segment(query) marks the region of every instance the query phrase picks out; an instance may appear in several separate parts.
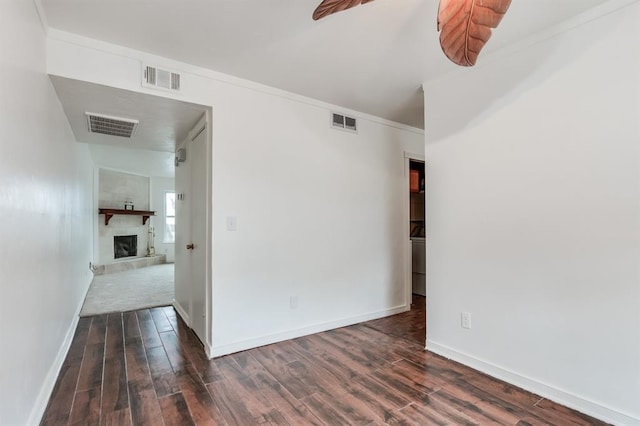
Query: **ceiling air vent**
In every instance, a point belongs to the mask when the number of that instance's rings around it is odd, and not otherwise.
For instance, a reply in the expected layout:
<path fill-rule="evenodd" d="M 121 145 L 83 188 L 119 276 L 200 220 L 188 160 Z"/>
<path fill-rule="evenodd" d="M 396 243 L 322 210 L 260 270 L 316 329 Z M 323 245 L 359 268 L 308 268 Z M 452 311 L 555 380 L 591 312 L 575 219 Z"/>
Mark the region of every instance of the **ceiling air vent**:
<path fill-rule="evenodd" d="M 335 113 L 332 113 L 332 127 L 353 132 L 357 132 L 357 120 L 354 118 Z"/>
<path fill-rule="evenodd" d="M 151 66 L 144 66 L 143 71 L 142 86 L 173 91 L 180 91 L 180 81 L 181 77 L 179 73 Z"/>
<path fill-rule="evenodd" d="M 121 118 L 87 112 L 86 113 L 89 133 L 96 133 L 120 137 L 131 138 L 134 134 L 139 123 L 137 120 Z"/>

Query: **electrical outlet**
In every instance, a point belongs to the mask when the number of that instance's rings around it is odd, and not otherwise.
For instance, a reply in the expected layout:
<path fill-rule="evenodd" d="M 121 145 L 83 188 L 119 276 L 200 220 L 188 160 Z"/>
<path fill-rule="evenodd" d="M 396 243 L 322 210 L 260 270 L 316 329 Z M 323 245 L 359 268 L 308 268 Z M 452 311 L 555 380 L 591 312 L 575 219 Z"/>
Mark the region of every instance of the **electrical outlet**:
<path fill-rule="evenodd" d="M 230 216 L 228 216 L 227 219 L 227 231 L 235 231 L 237 230 L 237 226 L 236 217 Z"/>
<path fill-rule="evenodd" d="M 298 297 L 296 296 L 291 296 L 290 299 L 290 308 L 293 309 L 297 309 L 298 305 Z"/>
<path fill-rule="evenodd" d="M 467 329 L 471 329 L 471 313 L 466 312 L 462 312 L 461 315 L 461 327 Z"/>

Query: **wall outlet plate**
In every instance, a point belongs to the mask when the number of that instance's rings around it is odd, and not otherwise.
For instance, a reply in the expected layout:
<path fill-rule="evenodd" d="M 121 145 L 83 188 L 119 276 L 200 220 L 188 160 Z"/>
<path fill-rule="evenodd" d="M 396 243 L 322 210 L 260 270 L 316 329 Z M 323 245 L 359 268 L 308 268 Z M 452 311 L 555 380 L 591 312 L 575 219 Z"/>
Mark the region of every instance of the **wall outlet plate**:
<path fill-rule="evenodd" d="M 471 314 L 467 312 L 462 312 L 461 315 L 461 327 L 465 329 L 471 329 Z"/>

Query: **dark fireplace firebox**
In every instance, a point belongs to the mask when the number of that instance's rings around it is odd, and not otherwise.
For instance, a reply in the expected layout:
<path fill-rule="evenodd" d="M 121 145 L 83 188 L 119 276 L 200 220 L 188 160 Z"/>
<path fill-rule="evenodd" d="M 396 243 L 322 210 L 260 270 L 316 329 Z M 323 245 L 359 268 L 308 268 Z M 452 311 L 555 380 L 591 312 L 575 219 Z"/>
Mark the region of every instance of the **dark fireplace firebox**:
<path fill-rule="evenodd" d="M 129 235 L 127 236 L 114 236 L 114 255 L 115 259 L 127 257 L 137 256 L 137 235 Z"/>

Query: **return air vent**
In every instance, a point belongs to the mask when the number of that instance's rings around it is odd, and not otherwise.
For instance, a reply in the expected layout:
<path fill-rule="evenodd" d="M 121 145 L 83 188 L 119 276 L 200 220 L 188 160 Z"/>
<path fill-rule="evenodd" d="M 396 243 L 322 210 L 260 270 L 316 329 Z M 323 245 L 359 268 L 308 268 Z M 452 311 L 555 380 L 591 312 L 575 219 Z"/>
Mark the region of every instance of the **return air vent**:
<path fill-rule="evenodd" d="M 357 120 L 354 118 L 335 113 L 332 113 L 332 127 L 353 132 L 357 132 Z"/>
<path fill-rule="evenodd" d="M 86 113 L 89 133 L 96 133 L 119 137 L 130 138 L 134 135 L 139 122 L 137 120 L 121 118 L 87 112 Z"/>
<path fill-rule="evenodd" d="M 146 66 L 143 68 L 142 85 L 146 87 L 156 88 L 165 90 L 176 91 L 180 91 L 181 75 L 175 72 L 151 66 Z"/>

